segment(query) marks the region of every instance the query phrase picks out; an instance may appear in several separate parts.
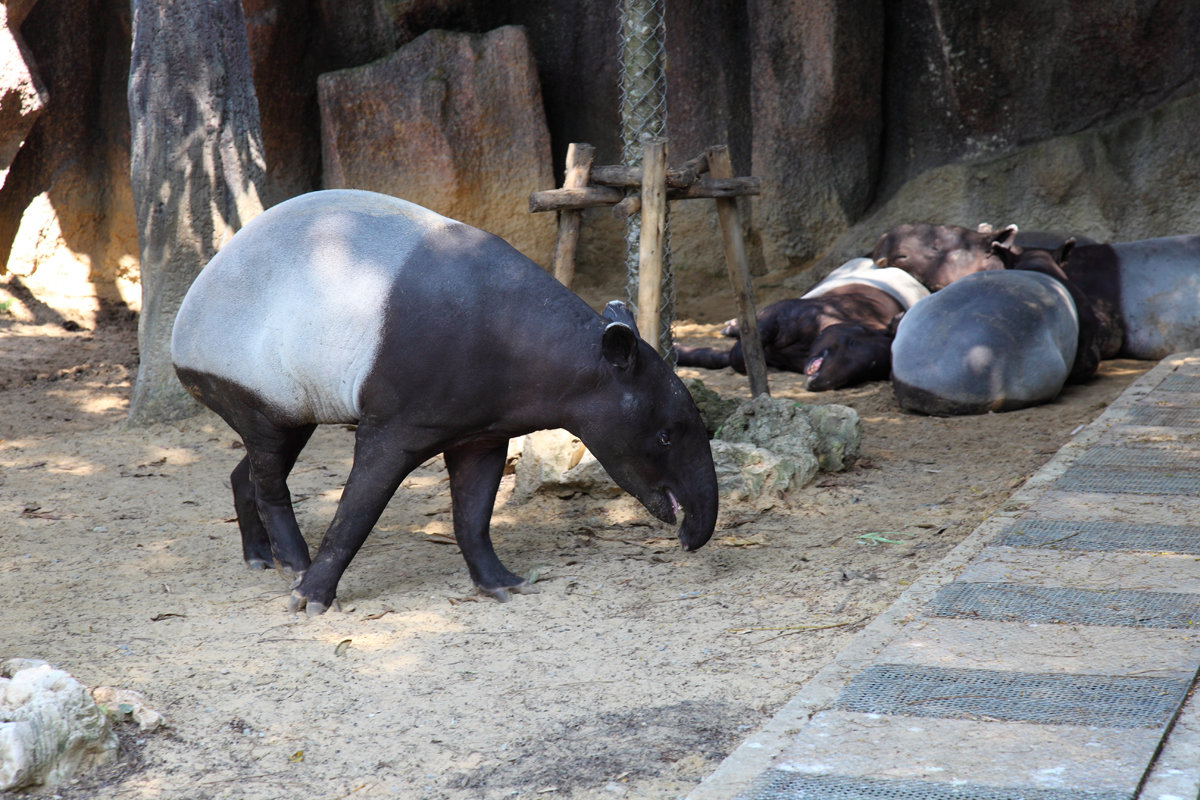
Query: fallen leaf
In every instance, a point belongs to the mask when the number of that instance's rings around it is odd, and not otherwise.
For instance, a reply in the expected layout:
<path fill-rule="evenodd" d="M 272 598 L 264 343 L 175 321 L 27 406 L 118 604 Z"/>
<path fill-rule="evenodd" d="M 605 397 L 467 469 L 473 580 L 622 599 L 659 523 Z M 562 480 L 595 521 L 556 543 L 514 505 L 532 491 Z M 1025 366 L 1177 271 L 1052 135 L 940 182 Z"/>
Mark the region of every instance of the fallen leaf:
<path fill-rule="evenodd" d="M 895 536 L 901 536 L 905 534 L 898 532 L 885 532 L 881 533 L 868 533 L 858 536 L 856 540 L 867 541 L 873 543 L 908 544 L 905 541 L 887 538 L 888 535 Z"/>
<path fill-rule="evenodd" d="M 351 643 L 352 639 L 344 639 L 335 647 L 335 656 L 340 657 L 344 656 L 344 655 Z"/>
<path fill-rule="evenodd" d="M 371 620 L 375 620 L 381 618 L 387 614 L 396 612 L 395 610 L 389 607 L 385 607 L 382 611 L 367 615 L 363 618 L 364 621 Z"/>
<path fill-rule="evenodd" d="M 176 613 L 161 613 L 149 619 L 150 621 L 155 622 L 170 618 L 186 618 L 186 614 Z"/>
<path fill-rule="evenodd" d="M 762 546 L 762 542 L 752 539 L 734 536 L 728 536 L 721 538 L 715 542 L 716 545 L 726 547 L 755 547 Z"/>
<path fill-rule="evenodd" d="M 304 754 L 303 750 L 298 750 L 288 757 L 289 763 L 298 763 L 304 761 Z"/>

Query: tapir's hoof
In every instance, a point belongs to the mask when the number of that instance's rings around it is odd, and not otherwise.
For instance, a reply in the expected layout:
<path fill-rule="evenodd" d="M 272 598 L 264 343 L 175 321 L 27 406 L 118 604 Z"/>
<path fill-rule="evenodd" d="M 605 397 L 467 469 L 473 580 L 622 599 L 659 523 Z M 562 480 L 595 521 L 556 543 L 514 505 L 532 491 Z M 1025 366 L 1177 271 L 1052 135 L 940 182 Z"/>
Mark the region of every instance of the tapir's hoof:
<path fill-rule="evenodd" d="M 273 564 L 277 572 L 284 580 L 288 582 L 290 589 L 294 589 L 304 577 L 305 570 L 299 570 L 275 560 Z"/>
<path fill-rule="evenodd" d="M 305 610 L 307 616 L 311 617 L 323 614 L 328 610 L 332 610 L 337 612 L 341 611 L 340 602 L 335 598 L 328 606 L 323 603 L 310 600 L 304 597 L 297 591 L 292 591 L 288 601 L 288 610 L 292 613 L 297 613 L 302 610 Z"/>
<path fill-rule="evenodd" d="M 274 565 L 272 562 L 259 558 L 249 558 L 245 562 L 250 570 L 265 570 L 270 568 Z"/>
<path fill-rule="evenodd" d="M 507 602 L 511 599 L 511 594 L 535 594 L 540 591 L 531 584 L 527 582 L 508 587 L 503 587 L 489 588 L 481 586 L 476 586 L 478 593 L 489 596 L 502 603 Z"/>

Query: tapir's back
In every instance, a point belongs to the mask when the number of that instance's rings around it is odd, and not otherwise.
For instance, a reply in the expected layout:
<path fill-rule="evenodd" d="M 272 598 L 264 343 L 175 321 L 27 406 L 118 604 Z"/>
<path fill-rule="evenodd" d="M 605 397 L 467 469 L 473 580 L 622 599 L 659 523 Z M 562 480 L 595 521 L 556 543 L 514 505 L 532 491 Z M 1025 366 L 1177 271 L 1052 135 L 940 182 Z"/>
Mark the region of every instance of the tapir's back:
<path fill-rule="evenodd" d="M 347 422 L 360 418 L 360 391 L 381 346 L 387 304 L 406 271 L 423 269 L 422 253 L 433 243 L 458 242 L 468 248 L 474 238 L 490 236 L 403 200 L 369 192 L 343 190 L 317 192 L 294 198 L 271 208 L 245 226 L 200 273 L 182 303 L 173 331 L 172 352 L 175 366 L 232 381 L 262 398 L 270 407 L 296 422 Z"/>

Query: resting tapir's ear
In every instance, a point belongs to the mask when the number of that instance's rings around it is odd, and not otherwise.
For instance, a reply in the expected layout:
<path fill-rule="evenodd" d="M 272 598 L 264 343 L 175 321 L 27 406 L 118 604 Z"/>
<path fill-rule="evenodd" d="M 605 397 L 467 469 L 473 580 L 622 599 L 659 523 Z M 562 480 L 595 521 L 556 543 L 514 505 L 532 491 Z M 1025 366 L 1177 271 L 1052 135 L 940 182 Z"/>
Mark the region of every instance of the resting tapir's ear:
<path fill-rule="evenodd" d="M 1008 247 L 998 242 L 991 243 L 991 253 L 997 257 L 1005 269 L 1011 269 L 1015 268 L 1019 256 Z"/>
<path fill-rule="evenodd" d="M 603 333 L 602 340 L 602 352 L 606 361 L 615 367 L 624 370 L 630 370 L 636 363 L 638 348 L 638 337 L 636 331 L 624 322 L 609 322 Z"/>
<path fill-rule="evenodd" d="M 1071 251 L 1073 250 L 1077 243 L 1075 237 L 1069 237 L 1059 247 L 1054 256 L 1054 261 L 1060 265 L 1065 263 Z"/>
<path fill-rule="evenodd" d="M 993 241 L 1007 247 L 1011 247 L 1015 244 L 1015 240 L 1019 230 L 1017 224 L 1009 224 L 994 234 Z"/>
<path fill-rule="evenodd" d="M 632 329 L 635 335 L 640 335 L 633 315 L 625 303 L 618 300 L 613 300 L 606 305 L 602 313 L 602 317 L 612 322 L 622 323 Z"/>

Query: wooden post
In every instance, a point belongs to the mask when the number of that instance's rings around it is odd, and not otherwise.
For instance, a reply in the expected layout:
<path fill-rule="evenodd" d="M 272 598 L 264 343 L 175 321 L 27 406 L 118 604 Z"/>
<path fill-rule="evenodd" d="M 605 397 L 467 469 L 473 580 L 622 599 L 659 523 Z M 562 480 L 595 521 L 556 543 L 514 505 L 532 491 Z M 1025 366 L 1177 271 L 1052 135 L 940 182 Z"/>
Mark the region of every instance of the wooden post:
<path fill-rule="evenodd" d="M 753 291 L 742 233 L 740 216 L 735 198 L 717 198 L 715 202 L 723 238 L 728 274 L 732 288 L 738 303 L 739 313 L 738 317 L 739 335 L 752 395 L 769 394 L 765 359 L 757 325 Z M 734 177 L 727 145 L 708 148 L 707 155 L 710 175 L 717 179 Z"/>
<path fill-rule="evenodd" d="M 666 196 L 667 142 L 662 138 L 651 138 L 644 141 L 641 196 L 642 200 L 638 268 L 638 312 L 637 321 L 641 337 L 662 354 L 659 331 L 667 202 Z"/>
<path fill-rule="evenodd" d="M 567 289 L 572 286 L 575 270 L 577 243 L 579 238 L 582 212 L 576 209 L 559 211 L 557 240 L 553 260 L 554 275 Z M 571 143 L 567 151 L 566 166 L 563 188 L 572 189 L 582 189 L 587 187 L 594 156 L 594 147 L 584 143 Z"/>

